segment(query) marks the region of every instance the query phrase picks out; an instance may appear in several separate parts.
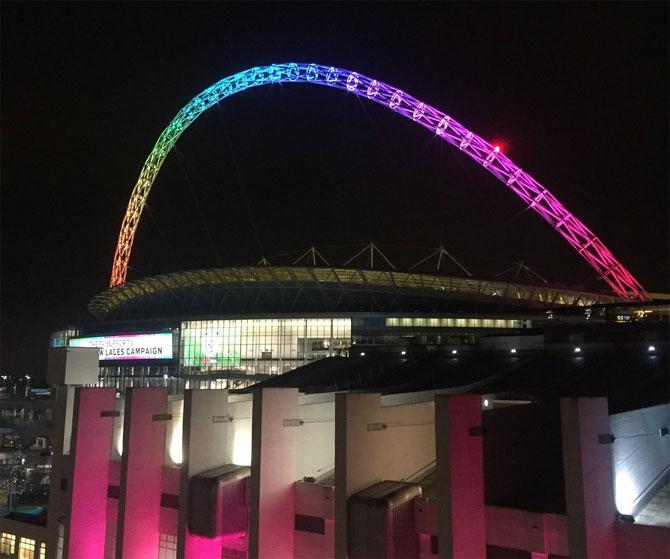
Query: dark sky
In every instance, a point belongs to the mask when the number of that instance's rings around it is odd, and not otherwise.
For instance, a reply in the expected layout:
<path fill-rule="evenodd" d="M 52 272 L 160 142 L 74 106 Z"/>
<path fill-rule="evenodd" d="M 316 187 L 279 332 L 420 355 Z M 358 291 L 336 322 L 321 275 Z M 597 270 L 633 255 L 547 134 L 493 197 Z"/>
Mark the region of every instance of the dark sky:
<path fill-rule="evenodd" d="M 44 367 L 49 332 L 66 326 L 94 322 L 86 308 L 89 298 L 107 286 L 118 228 L 140 167 L 164 126 L 191 97 L 220 78 L 255 65 L 293 61 L 311 61 L 359 71 L 403 89 L 450 114 L 489 140 L 502 141 L 506 154 L 544 184 L 606 243 L 649 291 L 668 290 L 668 3 L 328 4 L 2 3 L 2 373 L 39 375 Z M 182 137 L 155 182 L 136 240 L 129 277 L 200 267 L 249 264 L 261 258 L 307 246 L 361 244 L 373 239 L 383 245 L 446 246 L 482 276 L 504 270 L 505 262 L 522 259 L 554 282 L 603 290 L 589 267 L 535 214 L 479 166 L 396 114 L 338 91 L 301 85 L 258 88 L 230 98 L 204 114 Z"/>

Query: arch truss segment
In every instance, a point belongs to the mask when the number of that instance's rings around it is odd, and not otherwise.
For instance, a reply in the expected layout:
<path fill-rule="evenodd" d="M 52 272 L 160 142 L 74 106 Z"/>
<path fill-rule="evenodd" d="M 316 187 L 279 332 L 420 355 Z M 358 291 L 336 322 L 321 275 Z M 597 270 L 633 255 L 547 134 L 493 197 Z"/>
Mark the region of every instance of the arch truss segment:
<path fill-rule="evenodd" d="M 336 88 L 384 106 L 423 127 L 450 144 L 478 163 L 497 178 L 554 228 L 622 299 L 649 299 L 644 288 L 614 256 L 598 237 L 570 212 L 542 185 L 503 154 L 498 147 L 491 144 L 448 115 L 397 88 L 353 71 L 310 63 L 287 63 L 255 67 L 222 79 L 196 96 L 182 108 L 161 134 L 145 163 L 132 193 L 122 224 L 114 258 L 110 288 L 125 283 L 133 241 L 145 203 L 153 183 L 166 157 L 182 133 L 201 113 L 227 97 L 253 87 L 277 83 L 305 83 Z"/>

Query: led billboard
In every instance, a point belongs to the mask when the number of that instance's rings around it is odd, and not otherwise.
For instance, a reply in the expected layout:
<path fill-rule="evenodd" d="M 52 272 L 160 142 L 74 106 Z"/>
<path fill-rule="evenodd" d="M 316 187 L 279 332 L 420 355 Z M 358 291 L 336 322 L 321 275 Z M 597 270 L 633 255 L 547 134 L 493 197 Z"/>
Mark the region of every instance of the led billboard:
<path fill-rule="evenodd" d="M 230 321 L 192 322 L 187 322 L 182 325 L 182 334 L 183 352 L 182 361 L 184 366 L 191 367 L 236 367 L 240 365 L 241 321 L 237 320 Z"/>
<path fill-rule="evenodd" d="M 99 361 L 136 360 L 164 360 L 173 358 L 173 350 L 172 333 L 168 332 L 161 333 L 116 335 L 75 338 L 69 339 L 69 345 L 75 347 L 95 347 L 99 349 Z"/>

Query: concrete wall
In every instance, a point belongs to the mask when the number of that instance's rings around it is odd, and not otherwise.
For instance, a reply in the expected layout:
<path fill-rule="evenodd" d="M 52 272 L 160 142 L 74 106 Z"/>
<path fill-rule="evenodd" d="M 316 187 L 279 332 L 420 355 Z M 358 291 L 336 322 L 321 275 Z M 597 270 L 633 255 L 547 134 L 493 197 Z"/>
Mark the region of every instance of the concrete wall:
<path fill-rule="evenodd" d="M 295 514 L 320 518 L 324 519 L 324 534 L 300 530 L 294 530 L 294 559 L 329 559 L 334 556 L 335 534 L 335 495 L 333 487 L 314 483 L 296 482 L 294 487 L 295 495 Z"/>
<path fill-rule="evenodd" d="M 333 393 L 324 395 L 317 395 L 301 396 L 299 400 L 298 416 L 304 422 L 298 430 L 297 451 L 297 466 L 296 479 L 301 479 L 306 476 L 317 478 L 334 468 L 335 456 L 335 401 Z"/>
<path fill-rule="evenodd" d="M 484 439 L 484 476 L 486 504 L 504 507 L 515 507 L 524 506 L 531 509 L 565 515 L 565 504 L 559 404 L 555 401 L 538 404 L 517 405 L 483 411 L 482 422 L 486 435 Z"/>
<path fill-rule="evenodd" d="M 493 506 L 486 506 L 486 541 L 487 545 L 513 549 L 525 550 L 529 552 L 562 556 L 568 556 L 568 542 L 567 519 L 564 515 L 537 512 Z"/>
<path fill-rule="evenodd" d="M 115 409 L 118 413 L 113 422 L 112 442 L 110 456 L 112 460 L 120 460 L 123 453 L 123 424 L 124 420 L 125 398 L 118 398 L 115 402 Z"/>
<path fill-rule="evenodd" d="M 631 523 L 616 523 L 615 529 L 617 544 L 617 558 L 624 559 L 667 559 L 670 555 L 670 528 L 640 525 Z"/>
<path fill-rule="evenodd" d="M 615 476 L 615 498 L 618 511 L 623 514 L 636 514 L 653 495 L 660 484 L 666 482 L 670 472 L 670 436 L 661 437 L 658 432 L 662 427 L 670 428 L 670 403 L 657 406 L 616 414 L 610 416 L 610 431 L 616 438 L 612 447 L 612 454 Z"/>
<path fill-rule="evenodd" d="M 355 493 L 383 480 L 406 480 L 435 461 L 434 403 L 430 402 L 382 407 L 382 400 L 379 394 L 341 393 L 336 395 L 336 434 L 335 451 L 336 473 L 336 545 L 335 556 L 342 559 L 346 558 L 347 540 L 347 508 L 348 498 Z"/>
<path fill-rule="evenodd" d="M 228 414 L 234 419 L 231 423 L 232 430 L 228 437 L 227 443 L 228 447 L 227 454 L 231 462 L 238 465 L 251 466 L 252 410 L 253 404 L 251 395 L 233 395 L 228 397 Z"/>
<path fill-rule="evenodd" d="M 182 440 L 183 438 L 183 418 L 184 400 L 182 395 L 177 396 L 169 396 L 167 409 L 172 418 L 166 423 L 165 450 L 163 462 L 166 466 L 177 466 L 181 465 L 183 458 Z"/>

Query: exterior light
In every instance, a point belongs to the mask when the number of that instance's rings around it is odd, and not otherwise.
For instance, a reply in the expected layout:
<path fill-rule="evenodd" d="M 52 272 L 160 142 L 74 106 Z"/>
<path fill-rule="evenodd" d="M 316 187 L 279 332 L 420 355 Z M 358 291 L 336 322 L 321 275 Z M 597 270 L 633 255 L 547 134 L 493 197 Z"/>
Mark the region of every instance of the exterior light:
<path fill-rule="evenodd" d="M 164 380 L 167 380 L 168 378 L 168 374 L 164 374 L 163 377 Z"/>
<path fill-rule="evenodd" d="M 7 380 L 8 376 L 7 378 L 7 375 L 2 375 L 2 380 Z"/>
<path fill-rule="evenodd" d="M 489 401 L 488 399 L 484 399 L 483 403 L 485 408 L 489 406 Z"/>
<path fill-rule="evenodd" d="M 365 355 L 365 352 L 361 352 L 360 355 L 362 357 L 366 356 Z"/>
<path fill-rule="evenodd" d="M 497 153 L 501 152 L 500 151 L 500 147 L 499 146 L 495 146 L 494 148 L 494 152 Z"/>
<path fill-rule="evenodd" d="M 31 378 L 31 376 L 29 375 L 25 375 L 25 378 L 28 380 L 32 379 Z"/>
<path fill-rule="evenodd" d="M 651 345 L 648 347 L 648 351 L 651 352 L 655 352 L 656 349 L 655 346 Z M 2 377 L 5 378 L 7 377 Z"/>
<path fill-rule="evenodd" d="M 575 353 L 579 353 L 581 352 L 581 348 L 579 347 L 575 347 L 574 350 Z"/>
<path fill-rule="evenodd" d="M 459 352 L 455 349 L 452 349 L 451 351 L 452 355 L 455 355 Z"/>
<path fill-rule="evenodd" d="M 515 354 L 516 354 L 517 351 L 516 348 L 512 348 L 510 351 L 510 353 Z"/>
<path fill-rule="evenodd" d="M 401 353 L 402 356 L 406 355 L 406 351 L 404 350 L 402 350 Z"/>

